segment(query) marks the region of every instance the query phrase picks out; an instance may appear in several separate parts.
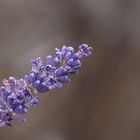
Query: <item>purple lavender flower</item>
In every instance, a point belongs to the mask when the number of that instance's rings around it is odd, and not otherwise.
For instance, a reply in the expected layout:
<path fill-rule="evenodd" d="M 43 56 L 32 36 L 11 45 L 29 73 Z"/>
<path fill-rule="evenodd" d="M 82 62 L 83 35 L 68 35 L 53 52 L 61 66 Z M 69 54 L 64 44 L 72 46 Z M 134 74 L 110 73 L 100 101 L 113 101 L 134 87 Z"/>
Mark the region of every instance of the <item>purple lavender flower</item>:
<path fill-rule="evenodd" d="M 78 74 L 78 71 L 81 66 L 81 63 L 80 58 L 89 56 L 92 54 L 92 48 L 90 47 L 86 44 L 81 44 L 83 45 L 79 46 L 79 50 L 75 53 L 73 47 L 69 47 L 63 46 L 60 50 L 56 48 L 56 53 L 54 57 L 50 56 L 52 55 L 47 55 L 45 64 L 44 65 L 40 57 L 36 58 L 37 59 L 32 60 L 32 69 L 30 73 L 26 75 L 24 79 L 17 80 L 13 77 L 9 77 L 9 79 L 4 79 L 3 81 L 3 85 L 0 89 L 0 127 L 3 126 L 11 126 L 11 121 L 15 118 L 23 122 L 27 120 L 23 117 L 21 115 L 27 112 L 30 107 L 38 105 L 39 101 L 38 93 L 44 93 L 56 88 L 60 88 L 65 84 L 70 82 L 69 74 Z"/>

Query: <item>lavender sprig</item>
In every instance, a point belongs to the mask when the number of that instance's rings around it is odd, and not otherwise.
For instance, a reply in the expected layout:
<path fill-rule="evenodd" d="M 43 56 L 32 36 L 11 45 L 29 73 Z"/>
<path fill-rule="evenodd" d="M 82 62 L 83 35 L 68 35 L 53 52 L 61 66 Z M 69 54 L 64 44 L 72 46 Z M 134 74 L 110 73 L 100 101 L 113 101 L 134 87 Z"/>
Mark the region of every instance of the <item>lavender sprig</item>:
<path fill-rule="evenodd" d="M 62 87 L 65 83 L 69 83 L 70 81 L 69 75 L 72 74 L 77 75 L 78 73 L 79 68 L 81 67 L 81 63 L 80 58 L 85 57 L 92 55 L 92 48 L 90 47 L 86 44 L 82 44 L 79 46 L 79 50 L 75 53 L 73 47 L 69 47 L 63 46 L 60 50 L 56 48 L 56 53 L 54 57 L 50 56 L 52 55 L 47 55 L 45 64 L 44 65 L 40 57 L 36 58 L 37 59 L 32 60 L 32 69 L 30 73 L 26 75 L 23 79 L 17 80 L 13 77 L 9 77 L 9 79 L 4 79 L 3 81 L 3 85 L 0 89 L 0 127 L 4 126 L 8 126 L 11 127 L 11 121 L 15 118 L 25 123 L 26 119 L 21 115 L 27 113 L 29 108 L 33 106 L 37 106 L 39 102 L 39 99 L 38 94 L 41 93 L 45 93 L 53 89 L 63 88 Z"/>

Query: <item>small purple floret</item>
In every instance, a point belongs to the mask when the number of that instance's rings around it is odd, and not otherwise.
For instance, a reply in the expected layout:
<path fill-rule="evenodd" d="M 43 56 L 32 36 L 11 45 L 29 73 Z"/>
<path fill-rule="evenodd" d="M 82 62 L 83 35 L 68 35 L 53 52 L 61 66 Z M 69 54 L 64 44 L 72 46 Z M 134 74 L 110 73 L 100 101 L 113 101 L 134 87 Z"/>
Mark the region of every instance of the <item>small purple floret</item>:
<path fill-rule="evenodd" d="M 39 57 L 34 60 L 32 60 L 32 71 L 36 73 L 38 73 L 42 65 L 42 61 L 40 57 Z"/>
<path fill-rule="evenodd" d="M 82 53 L 84 56 L 88 56 L 92 55 L 92 48 L 90 47 L 86 44 L 81 44 L 81 46 L 79 48 Z"/>

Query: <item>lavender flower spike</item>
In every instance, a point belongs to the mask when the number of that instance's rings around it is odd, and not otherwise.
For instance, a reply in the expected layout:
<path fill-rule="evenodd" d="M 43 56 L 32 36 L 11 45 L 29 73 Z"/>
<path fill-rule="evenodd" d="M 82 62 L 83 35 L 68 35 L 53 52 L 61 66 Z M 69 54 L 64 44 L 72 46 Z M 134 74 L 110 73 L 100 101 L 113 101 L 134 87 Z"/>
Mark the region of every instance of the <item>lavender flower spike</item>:
<path fill-rule="evenodd" d="M 86 44 L 81 44 L 78 51 L 74 53 L 74 49 L 73 47 L 69 47 L 63 46 L 60 50 L 56 48 L 56 53 L 54 57 L 50 56 L 52 55 L 47 55 L 45 64 L 44 65 L 40 57 L 36 58 L 37 59 L 32 60 L 32 68 L 30 73 L 26 75 L 23 79 L 17 80 L 13 77 L 9 77 L 9 79 L 4 79 L 3 81 L 3 85 L 0 89 L 0 127 L 4 126 L 8 126 L 11 127 L 11 121 L 16 118 L 17 119 L 25 123 L 26 119 L 21 115 L 27 113 L 29 108 L 33 106 L 37 106 L 39 102 L 39 96 L 38 98 L 39 93 L 45 93 L 53 89 L 63 88 L 62 87 L 63 85 L 70 82 L 69 74 L 74 74 L 74 75 L 78 74 L 78 71 L 81 66 L 81 63 L 80 58 L 84 57 L 84 56 L 88 57 L 88 56 L 92 55 L 92 48 L 90 47 Z"/>

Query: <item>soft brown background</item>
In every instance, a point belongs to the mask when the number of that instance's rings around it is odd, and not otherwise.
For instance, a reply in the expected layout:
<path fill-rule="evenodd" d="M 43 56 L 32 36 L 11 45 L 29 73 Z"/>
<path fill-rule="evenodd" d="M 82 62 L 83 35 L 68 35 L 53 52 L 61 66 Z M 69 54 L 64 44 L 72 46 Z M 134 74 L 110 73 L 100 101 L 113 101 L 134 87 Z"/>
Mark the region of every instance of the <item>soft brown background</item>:
<path fill-rule="evenodd" d="M 71 83 L 58 90 L 54 90 L 46 94 L 41 95 L 41 101 L 38 107 L 30 110 L 26 116 L 29 120 L 25 123 L 21 123 L 15 120 L 12 128 L 0 128 L 0 140 L 140 140 L 140 60 L 140 0 L 0 0 L 0 80 L 13 76 L 17 78 L 21 78 L 28 72 L 31 67 L 30 60 L 38 56 L 44 57 L 49 54 L 54 54 L 54 48 L 56 47 L 60 48 L 63 44 L 74 46 L 76 50 L 81 43 L 86 43 L 94 48 L 94 55 L 88 59 L 83 60 L 83 67 L 77 77 L 72 77 Z"/>

